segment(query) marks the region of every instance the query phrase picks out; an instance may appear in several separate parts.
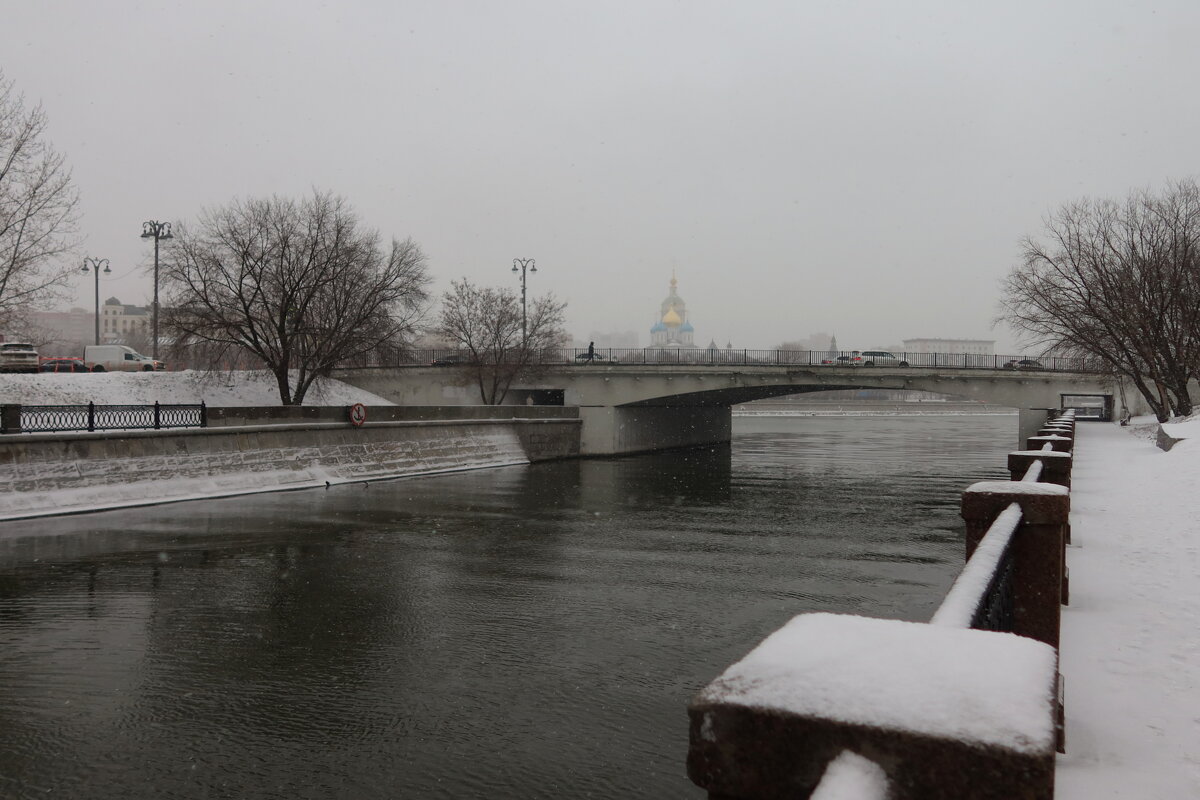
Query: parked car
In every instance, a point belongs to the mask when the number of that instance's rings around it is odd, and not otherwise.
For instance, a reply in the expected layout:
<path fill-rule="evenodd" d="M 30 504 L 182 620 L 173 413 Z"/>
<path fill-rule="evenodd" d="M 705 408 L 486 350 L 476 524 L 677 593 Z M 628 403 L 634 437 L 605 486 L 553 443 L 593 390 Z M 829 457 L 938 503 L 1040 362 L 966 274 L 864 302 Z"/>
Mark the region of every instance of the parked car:
<path fill-rule="evenodd" d="M 118 371 L 162 371 L 167 368 L 164 363 L 145 356 L 124 345 L 92 345 L 85 348 L 84 360 L 93 363 L 93 372 Z"/>
<path fill-rule="evenodd" d="M 46 357 L 41 360 L 39 370 L 42 372 L 67 372 L 71 373 L 80 372 L 86 373 L 92 371 L 89 367 L 82 359 L 66 357 Z"/>
<path fill-rule="evenodd" d="M 5 342 L 0 344 L 0 372 L 10 372 L 33 373 L 38 372 L 39 357 L 36 349 L 32 344 L 24 342 Z"/>
<path fill-rule="evenodd" d="M 445 366 L 460 365 L 469 363 L 469 359 L 464 355 L 458 355 L 452 354 L 434 359 L 430 364 L 432 366 Z"/>
<path fill-rule="evenodd" d="M 1015 369 L 1040 370 L 1046 368 L 1039 361 L 1032 359 L 1021 359 L 1019 360 L 1010 360 L 1004 364 L 1004 368 Z"/>

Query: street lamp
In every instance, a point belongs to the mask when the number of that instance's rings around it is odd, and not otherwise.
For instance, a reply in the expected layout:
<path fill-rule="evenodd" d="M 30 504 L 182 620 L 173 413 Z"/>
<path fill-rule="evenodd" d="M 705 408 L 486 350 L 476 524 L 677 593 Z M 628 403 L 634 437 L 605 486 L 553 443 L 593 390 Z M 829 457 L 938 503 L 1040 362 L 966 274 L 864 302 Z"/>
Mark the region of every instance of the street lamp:
<path fill-rule="evenodd" d="M 159 241 L 172 238 L 170 222 L 150 221 L 143 222 L 143 231 L 140 238 L 153 238 L 155 247 L 154 252 L 154 271 L 152 317 L 152 358 L 157 360 L 159 343 L 158 328 L 159 306 Z"/>
<path fill-rule="evenodd" d="M 520 270 L 522 314 L 522 346 L 526 344 L 527 330 L 526 303 L 526 270 L 533 273 L 537 272 L 534 258 L 526 259 L 515 258 L 512 270 L 515 273 Z"/>
<path fill-rule="evenodd" d="M 89 271 L 89 263 L 95 274 L 95 345 L 101 344 L 100 335 L 100 303 L 99 282 L 101 269 L 99 268 L 103 265 L 103 271 L 106 275 L 111 273 L 108 259 L 98 259 L 89 257 L 85 257 L 81 272 L 86 275 Z"/>

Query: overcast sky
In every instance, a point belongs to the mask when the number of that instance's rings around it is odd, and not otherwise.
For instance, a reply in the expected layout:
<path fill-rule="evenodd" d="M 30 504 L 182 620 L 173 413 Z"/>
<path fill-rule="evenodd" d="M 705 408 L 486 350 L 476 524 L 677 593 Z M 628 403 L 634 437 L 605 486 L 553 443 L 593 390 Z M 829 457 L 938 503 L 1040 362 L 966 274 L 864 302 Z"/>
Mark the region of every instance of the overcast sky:
<path fill-rule="evenodd" d="M 1017 347 L 1008 330 L 994 327 L 1001 279 L 1017 260 L 1019 237 L 1038 231 L 1052 207 L 1085 196 L 1121 197 L 1130 190 L 1198 174 L 1200 147 L 1200 2 L 1174 2 L 916 2 L 661 2 L 239 2 L 34 2 L 6 4 L 0 35 L 0 69 L 49 114 L 51 142 L 69 158 L 80 193 L 86 255 L 110 258 L 115 274 L 101 281 L 101 295 L 141 304 L 151 296 L 151 244 L 138 238 L 143 220 L 186 220 L 236 197 L 300 196 L 316 188 L 342 194 L 386 237 L 412 237 L 424 247 L 439 294 L 455 278 L 515 287 L 514 257 L 537 259 L 529 290 L 566 299 L 569 332 L 583 340 L 593 331 L 637 331 L 644 346 L 674 269 L 699 341 L 762 349 L 819 331 L 834 332 L 841 348 L 885 347 L 913 337 L 994 338 L 1001 353 Z M 77 304 L 92 309 L 93 279 L 80 275 Z"/>

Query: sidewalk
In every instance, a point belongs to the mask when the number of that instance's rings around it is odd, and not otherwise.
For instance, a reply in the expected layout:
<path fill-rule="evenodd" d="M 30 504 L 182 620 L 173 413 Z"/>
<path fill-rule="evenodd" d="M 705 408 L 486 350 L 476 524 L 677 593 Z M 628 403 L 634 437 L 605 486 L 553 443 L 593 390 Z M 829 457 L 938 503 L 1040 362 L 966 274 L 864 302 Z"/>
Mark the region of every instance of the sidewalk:
<path fill-rule="evenodd" d="M 1165 452 L 1119 426 L 1085 422 L 1078 425 L 1072 493 L 1072 544 L 1066 553 L 1070 577 L 1070 606 L 1064 609 L 1060 661 L 1065 683 L 1067 753 L 1058 759 L 1056 798 L 1060 800 L 1127 798 L 1134 800 L 1183 800 L 1200 797 L 1200 432 L 1195 421 L 1177 427 L 1195 437 Z"/>

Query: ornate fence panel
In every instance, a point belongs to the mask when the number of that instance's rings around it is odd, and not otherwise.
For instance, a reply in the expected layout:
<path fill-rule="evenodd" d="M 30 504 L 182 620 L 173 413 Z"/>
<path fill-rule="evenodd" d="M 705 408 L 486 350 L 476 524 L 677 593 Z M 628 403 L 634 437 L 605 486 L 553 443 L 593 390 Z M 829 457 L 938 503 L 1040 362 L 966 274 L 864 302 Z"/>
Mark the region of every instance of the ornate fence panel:
<path fill-rule="evenodd" d="M 196 405 L 182 404 L 124 405 L 23 405 L 20 408 L 20 431 L 29 433 L 118 430 L 147 430 L 206 427 L 206 405 L 202 402 Z"/>

